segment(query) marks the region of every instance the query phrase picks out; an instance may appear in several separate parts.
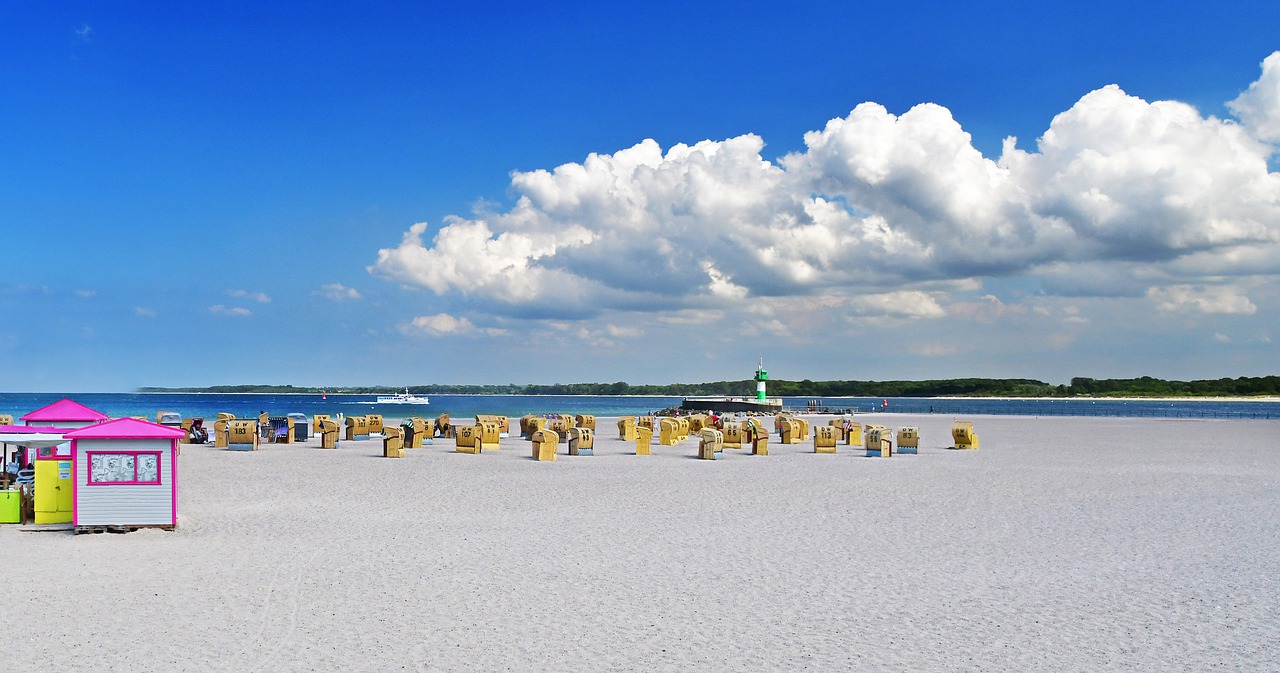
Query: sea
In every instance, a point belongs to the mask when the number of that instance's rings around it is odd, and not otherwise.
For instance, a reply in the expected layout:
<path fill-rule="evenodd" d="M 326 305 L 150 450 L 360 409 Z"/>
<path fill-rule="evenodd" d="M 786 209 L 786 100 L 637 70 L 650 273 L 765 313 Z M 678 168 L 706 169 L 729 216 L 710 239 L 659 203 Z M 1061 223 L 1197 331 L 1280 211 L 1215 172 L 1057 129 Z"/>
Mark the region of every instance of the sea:
<path fill-rule="evenodd" d="M 642 415 L 680 405 L 681 397 L 644 396 L 429 395 L 430 405 L 378 404 L 375 395 L 172 393 L 0 393 L 0 414 L 10 414 L 16 418 L 66 397 L 111 417 L 142 416 L 154 421 L 160 411 L 174 411 L 185 417 L 216 418 L 217 412 L 229 412 L 240 418 L 255 418 L 264 411 L 275 417 L 289 413 L 343 415 L 381 414 L 388 422 L 416 416 L 433 418 L 446 413 L 458 419 L 483 414 L 505 415 L 513 418 L 528 414 L 590 414 L 598 416 Z M 833 398 L 783 397 L 783 405 L 788 411 L 866 414 L 885 412 L 952 415 L 1084 416 L 1250 419 L 1280 419 L 1280 400 L 1113 399 L 901 398 Z"/>

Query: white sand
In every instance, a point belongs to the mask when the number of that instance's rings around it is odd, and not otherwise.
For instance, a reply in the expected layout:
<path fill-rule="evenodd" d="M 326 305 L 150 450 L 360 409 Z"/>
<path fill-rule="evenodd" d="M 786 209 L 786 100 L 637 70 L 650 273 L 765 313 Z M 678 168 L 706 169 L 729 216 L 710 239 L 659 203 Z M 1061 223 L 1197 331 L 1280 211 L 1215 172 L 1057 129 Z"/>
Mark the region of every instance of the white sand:
<path fill-rule="evenodd" d="M 187 445 L 180 460 L 180 529 L 77 536 L 0 527 L 0 565 L 7 577 L 5 656 L 17 670 L 242 671 L 314 670 L 623 671 L 1060 671 L 1280 671 L 1280 422 L 972 417 L 984 448 L 975 452 L 948 451 L 951 417 L 878 414 L 858 420 L 922 427 L 922 455 L 877 459 L 812 454 L 812 445 L 782 446 L 774 435 L 767 458 L 727 449 L 723 461 L 694 461 L 695 440 L 638 458 L 602 418 L 595 456 L 533 462 L 526 442 L 511 437 L 496 454 L 462 455 L 445 439 L 402 460 L 381 459 L 378 441 L 343 443 L 333 452 L 306 445 L 270 445 L 253 454 Z"/>

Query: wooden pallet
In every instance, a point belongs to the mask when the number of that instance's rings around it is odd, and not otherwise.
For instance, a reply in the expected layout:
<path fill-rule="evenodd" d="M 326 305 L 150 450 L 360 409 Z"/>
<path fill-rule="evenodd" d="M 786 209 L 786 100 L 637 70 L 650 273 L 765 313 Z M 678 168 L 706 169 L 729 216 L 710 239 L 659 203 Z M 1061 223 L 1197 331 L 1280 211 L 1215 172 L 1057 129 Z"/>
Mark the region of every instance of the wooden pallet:
<path fill-rule="evenodd" d="M 110 526 L 100 525 L 98 526 L 77 526 L 73 529 L 76 535 L 82 534 L 121 533 L 137 531 L 137 527 L 127 526 Z"/>
<path fill-rule="evenodd" d="M 89 534 L 112 533 L 118 534 L 137 531 L 142 528 L 156 528 L 166 530 L 173 530 L 175 526 L 169 525 L 89 525 L 85 526 L 75 526 L 74 530 L 75 534 Z"/>

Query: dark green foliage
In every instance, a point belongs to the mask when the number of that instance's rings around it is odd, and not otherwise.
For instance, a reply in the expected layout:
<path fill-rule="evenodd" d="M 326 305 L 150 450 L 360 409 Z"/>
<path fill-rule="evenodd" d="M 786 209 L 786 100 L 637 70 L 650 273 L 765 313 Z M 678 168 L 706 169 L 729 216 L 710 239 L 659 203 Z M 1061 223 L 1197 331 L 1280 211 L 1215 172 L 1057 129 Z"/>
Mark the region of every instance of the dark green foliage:
<path fill-rule="evenodd" d="M 1134 379 L 1109 379 L 1073 378 L 1069 386 L 1055 385 L 1028 379 L 982 379 L 976 378 L 914 381 L 801 381 L 771 380 L 767 387 L 772 397 L 932 397 L 955 396 L 996 397 L 1178 397 L 1213 396 L 1231 397 L 1280 395 L 1280 375 L 1182 382 L 1143 377 Z M 412 394 L 570 395 L 713 396 L 754 396 L 755 382 L 750 379 L 693 384 L 631 385 L 625 382 L 605 383 L 472 385 L 434 384 L 408 387 Z M 139 392 L 269 393 L 392 394 L 404 389 L 391 387 L 325 388 L 284 385 L 235 385 L 200 388 L 140 388 Z"/>

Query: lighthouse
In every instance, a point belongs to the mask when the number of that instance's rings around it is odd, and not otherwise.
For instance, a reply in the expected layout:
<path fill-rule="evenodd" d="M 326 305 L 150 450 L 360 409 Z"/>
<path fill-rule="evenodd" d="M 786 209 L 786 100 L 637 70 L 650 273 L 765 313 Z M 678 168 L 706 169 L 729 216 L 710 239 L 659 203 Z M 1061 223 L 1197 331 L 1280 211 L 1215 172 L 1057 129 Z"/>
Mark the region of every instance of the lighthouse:
<path fill-rule="evenodd" d="M 768 378 L 767 372 L 763 366 L 763 360 L 761 357 L 759 366 L 755 373 L 756 389 L 756 399 L 762 402 L 766 400 L 766 382 Z"/>
<path fill-rule="evenodd" d="M 766 394 L 766 383 L 769 379 L 761 357 L 759 366 L 755 372 L 756 392 L 755 398 L 747 396 L 735 397 L 710 396 L 700 397 L 684 397 L 679 408 L 683 410 L 702 413 L 738 413 L 742 412 L 774 414 L 782 412 L 782 398 L 767 399 Z"/>

